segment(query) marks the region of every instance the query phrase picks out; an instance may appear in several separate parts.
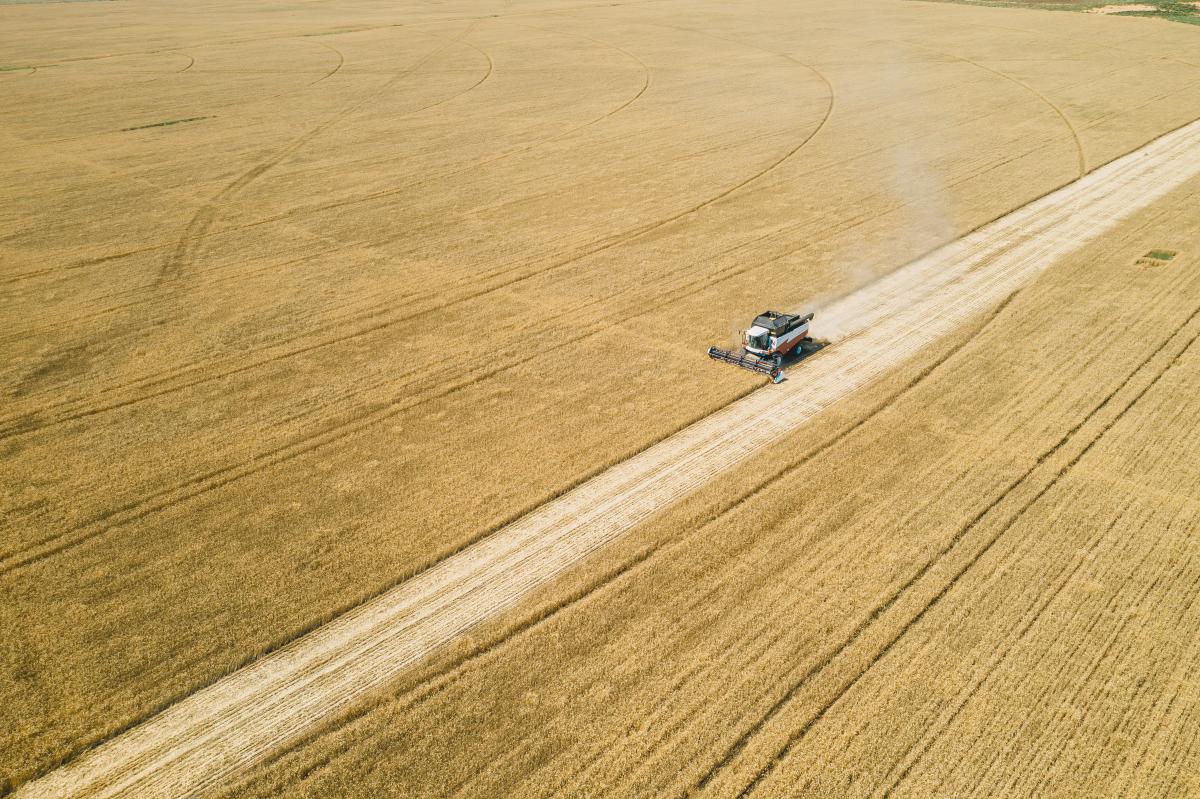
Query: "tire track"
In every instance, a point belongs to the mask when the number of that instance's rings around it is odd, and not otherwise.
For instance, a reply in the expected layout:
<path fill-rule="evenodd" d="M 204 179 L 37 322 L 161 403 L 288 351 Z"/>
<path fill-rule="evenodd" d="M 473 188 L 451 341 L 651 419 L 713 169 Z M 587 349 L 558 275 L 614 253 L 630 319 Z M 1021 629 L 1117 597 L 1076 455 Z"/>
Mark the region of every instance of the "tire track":
<path fill-rule="evenodd" d="M 308 83 L 265 96 L 246 98 L 227 103 L 218 103 L 207 107 L 209 112 L 204 118 L 214 118 L 218 116 L 214 112 L 229 109 L 238 109 L 264 103 L 304 91 L 331 76 L 340 70 L 344 62 L 344 55 L 335 48 L 323 42 L 313 40 L 312 43 L 332 51 L 338 57 L 338 61 L 333 68 Z M 65 137 L 39 140 L 39 144 L 60 144 L 80 141 L 97 137 L 127 132 L 128 127 L 98 131 Z M 158 51 L 183 56 L 189 59 L 189 64 L 183 68 L 169 73 L 157 75 L 133 85 L 143 85 L 156 82 L 189 71 L 195 64 L 195 57 L 180 50 L 171 49 Z M 31 277 L 71 268 L 64 267 L 36 270 L 25 274 Z M 159 244 L 144 248 L 139 248 L 138 252 L 169 248 L 170 244 Z M 19 275 L 4 280 L 0 280 L 0 284 L 15 282 L 23 278 Z M 297 71 L 286 71 L 279 74 L 296 75 Z M 275 39 L 286 39 L 299 37 L 268 37 Z M 206 75 L 214 72 L 205 70 Z"/>
<path fill-rule="evenodd" d="M 454 44 L 464 43 L 485 56 L 488 65 L 483 77 L 466 89 L 431 105 L 426 106 L 409 113 L 418 113 L 450 100 L 475 88 L 491 76 L 494 66 L 489 55 L 463 40 L 475 29 L 473 24 L 458 37 L 429 52 L 410 67 L 398 72 L 374 91 L 349 104 L 324 121 L 313 127 L 279 150 L 274 155 L 252 167 L 226 186 L 197 210 L 179 238 L 174 248 L 164 261 L 157 280 L 158 284 L 175 279 L 192 265 L 199 254 L 202 240 L 207 234 L 220 210 L 256 180 L 302 148 L 319 135 L 388 90 Z M 317 80 L 314 84 L 334 74 L 341 68 L 343 60 L 339 51 L 324 43 L 318 43 L 339 55 L 339 62 L 331 71 Z"/>
<path fill-rule="evenodd" d="M 721 200 L 767 174 L 793 155 L 819 132 L 832 110 L 833 96 L 833 88 L 826 78 L 813 67 L 788 55 L 764 50 L 762 51 L 785 59 L 811 70 L 824 82 L 830 91 L 829 106 L 826 110 L 824 118 L 818 123 L 817 129 L 813 131 L 795 147 L 786 153 L 779 159 L 744 180 L 697 204 L 666 218 L 653 223 L 618 234 L 592 243 L 596 248 L 588 249 L 571 257 L 565 261 L 550 267 L 552 269 L 567 265 L 582 258 L 624 242 L 641 236 L 658 229 L 709 206 Z M 76 268 L 94 265 L 101 262 L 114 260 L 120 258 L 152 251 L 159 249 L 163 245 L 152 245 L 150 246 L 85 261 L 68 268 Z M 305 210 L 331 210 L 348 204 L 360 202 L 396 193 L 390 189 L 379 194 L 321 205 L 315 209 Z M 260 220 L 231 229 L 243 229 L 247 227 L 273 222 L 294 215 L 289 212 Z M 33 277 L 55 270 L 51 269 L 32 272 L 10 278 L 7 282 Z M 506 283 L 495 288 L 504 288 L 511 284 Z M 751 45 L 745 45 L 757 49 L 762 50 Z M 401 191 L 410 187 L 406 186 Z"/>
<path fill-rule="evenodd" d="M 1172 368 L 1199 337 L 1199 333 L 1192 335 L 1175 356 L 1063 466 L 987 540 L 921 609 L 899 629 L 856 675 L 844 684 L 785 744 L 738 794 L 739 798 L 749 796 L 807 734 L 891 649 L 939 603 L 968 571 L 1018 522 L 1031 507 L 1044 497 L 1141 398 Z M 722 758 L 701 783 L 702 788 L 720 773 L 757 733 L 799 692 L 800 688 L 847 650 L 906 593 L 927 574 L 997 507 L 1070 442 L 1077 432 L 1100 413 L 1125 387 L 1189 325 L 1200 315 L 1199 307 L 1110 393 L 1052 447 L 1041 455 L 1032 467 L 1010 485 L 964 527 L 893 594 L 873 611 L 845 642 L 806 675 L 765 718 L 740 740 L 737 750 Z"/>
<path fill-rule="evenodd" d="M 337 62 L 330 70 L 311 82 L 308 86 L 313 86 L 323 81 L 337 73 L 344 65 L 345 61 L 345 57 L 342 51 L 335 47 L 323 41 L 315 41 L 315 43 L 334 53 L 337 58 Z"/>
<path fill-rule="evenodd" d="M 1045 611 L 1062 593 L 1124 517 L 1125 511 L 1120 511 L 1108 525 L 1090 540 L 1082 551 L 1075 551 L 1075 561 L 1061 571 L 1053 588 L 1040 597 L 1031 612 L 1027 612 L 1018 627 L 1015 639 L 1004 648 L 996 652 L 978 680 L 973 681 L 967 690 L 960 692 L 952 711 L 938 719 L 936 729 L 931 729 L 910 747 L 893 767 L 893 773 L 886 776 L 887 786 L 872 794 L 883 799 L 891 797 L 898 786 L 908 778 L 912 771 L 953 725 L 960 714 L 986 684 L 990 682 L 1007 660 L 1027 639 L 1029 634 L 1042 618 Z"/>
<path fill-rule="evenodd" d="M 1162 347 L 1159 347 L 1118 385 L 1078 423 L 1069 430 L 1049 449 L 1041 454 L 1022 475 L 1010 483 L 994 498 L 977 513 L 924 564 L 878 605 L 852 631 L 849 637 L 804 673 L 750 728 L 736 739 L 693 787 L 699 790 L 706 788 L 722 770 L 732 764 L 754 737 L 796 697 L 798 693 L 856 642 L 922 578 L 969 533 L 1044 463 L 1054 456 L 1085 423 L 1103 408 Z"/>
<path fill-rule="evenodd" d="M 932 53 L 966 63 L 1001 77 L 1021 87 L 1034 95 L 1055 112 L 1068 129 L 1074 140 L 1077 152 L 1080 177 L 1087 173 L 1088 169 L 1082 142 L 1074 125 L 1059 106 L 1035 88 L 1011 75 L 966 57 L 951 53 L 942 52 L 917 42 L 891 39 L 892 42 L 922 49 Z M 659 23 L 641 23 L 692 31 L 727 41 L 734 41 L 702 31 Z"/>
<path fill-rule="evenodd" d="M 188 60 L 188 62 L 183 68 L 164 73 L 153 73 L 153 76 L 145 80 L 136 82 L 132 85 L 145 85 L 178 75 L 191 69 L 195 62 L 195 58 L 189 54 L 181 51 L 167 51 L 172 55 L 178 55 Z M 71 137 L 64 139 L 55 139 L 45 140 L 45 143 L 53 143 L 73 140 L 77 138 L 86 138 L 86 136 L 81 137 Z"/>
<path fill-rule="evenodd" d="M 833 109 L 835 94 L 832 86 L 826 77 L 815 68 L 788 55 L 773 53 L 806 68 L 826 84 L 829 92 L 828 104 L 822 117 L 814 129 L 780 157 L 731 186 L 689 207 L 658 220 L 615 235 L 596 242 L 532 274 L 524 274 L 501 282 L 486 289 L 474 292 L 453 301 L 423 310 L 418 316 L 429 315 L 440 311 L 452 304 L 459 304 L 472 301 L 480 296 L 518 284 L 536 275 L 542 276 L 573 264 L 583 259 L 645 236 L 717 203 L 770 173 L 796 154 L 818 134 L 829 119 Z M 497 272 L 487 277 L 498 277 L 505 272 Z M 332 203 L 329 207 L 338 207 Z"/>
<path fill-rule="evenodd" d="M 1089 170 L 1085 150 L 1077 128 L 1061 108 L 1043 93 L 1031 85 L 1007 73 L 970 58 L 954 53 L 943 51 L 918 42 L 898 39 L 885 39 L 896 44 L 922 49 L 934 54 L 970 65 L 1007 80 L 1033 95 L 1051 110 L 1063 123 L 1072 139 L 1077 156 L 1078 176 L 1083 177 Z"/>
<path fill-rule="evenodd" d="M 1038 777 L 1030 792 L 1039 796 L 1051 778 L 1050 766 L 1058 761 L 1069 743 L 1069 737 L 1059 736 L 1054 740 L 1052 750 L 1047 751 L 1048 747 L 1039 747 L 1039 758 L 1034 762 L 1043 766 L 1039 770 L 1011 775 L 1000 795 L 1015 795 L 1005 793 L 1011 786 L 1014 790 L 1022 778 L 1034 773 Z M 1112 655 L 1115 645 L 1124 639 L 1126 631 L 1136 618 L 1127 614 L 1107 640 L 1097 656 L 1088 666 L 1082 678 L 1075 682 L 1076 687 L 1072 695 L 1070 707 L 1080 707 L 1078 703 L 1091 680 Z M 1103 610 L 1112 614 L 1117 609 L 1119 596 L 1148 558 L 1152 550 L 1148 550 L 1146 557 L 1139 563 L 1139 567 L 1130 571 Z M 1148 583 L 1135 602 L 1134 608 L 1144 602 L 1164 579 L 1161 574 Z M 1083 714 L 1077 723 L 1081 726 L 1095 708 L 1089 704 L 1083 708 Z M 1055 721 L 1065 720 L 1066 712 L 1060 710 L 1055 717 Z M 1187 562 L 1181 564 L 1174 576 L 1181 577 Z M 1027 719 L 1022 728 L 1022 733 L 1032 723 L 1033 719 Z M 989 770 L 999 758 L 997 754 L 987 766 Z M 1102 611 L 1093 621 L 1093 625 L 1104 616 Z"/>
<path fill-rule="evenodd" d="M 1085 149 L 1078 130 L 1059 105 L 1055 103 L 1044 94 L 1029 84 L 1007 73 L 966 57 L 948 53 L 944 54 L 948 56 L 972 65 L 1005 79 L 1025 89 L 1037 97 L 1057 115 L 1067 129 L 1074 143 L 1076 151 L 1079 176 L 1085 175 L 1089 170 Z"/>
<path fill-rule="evenodd" d="M 632 52 L 611 43 L 592 37 L 549 28 L 518 23 L 511 23 L 515 26 L 593 42 L 623 55 L 639 66 L 643 74 L 643 83 L 632 96 L 600 115 L 559 133 L 475 162 L 454 170 L 418 180 L 414 182 L 362 195 L 346 201 L 341 201 L 304 209 L 305 213 L 329 210 L 363 202 L 368 202 L 397 195 L 436 180 L 441 180 L 468 172 L 513 156 L 527 153 L 547 144 L 558 141 L 586 128 L 602 122 L 626 109 L 641 98 L 651 86 L 652 70 L 646 62 Z M 275 221 L 295 216 L 290 211 L 269 219 Z"/>
<path fill-rule="evenodd" d="M 209 108 L 214 111 L 222 111 L 230 109 L 241 111 L 249 107 L 255 106 L 300 93 L 325 80 L 340 71 L 344 64 L 345 56 L 339 49 L 323 41 L 314 38 L 309 42 L 333 52 L 339 58 L 333 68 L 305 84 L 260 97 L 249 97 L 231 102 L 215 104 Z M 301 73 L 291 70 L 284 70 L 278 74 L 291 76 Z M 302 35 L 293 39 L 309 41 L 308 36 Z M 204 74 L 214 74 L 218 70 L 205 70 Z M 245 75 L 246 71 L 234 71 Z M 386 72 L 390 76 L 395 74 L 391 72 Z"/>
<path fill-rule="evenodd" d="M 111 796 L 133 790 L 164 796 L 204 793 L 335 716 L 477 624 L 513 606 L 584 557 L 763 448 L 840 399 L 875 380 L 1030 281 L 1062 255 L 1110 229 L 1116 223 L 1200 172 L 1200 123 L 1193 123 L 899 270 L 824 310 L 825 318 L 842 333 L 836 345 L 806 361 L 804 382 L 761 389 L 605 472 L 405 582 L 165 710 L 160 715 L 17 790 L 20 797 Z"/>

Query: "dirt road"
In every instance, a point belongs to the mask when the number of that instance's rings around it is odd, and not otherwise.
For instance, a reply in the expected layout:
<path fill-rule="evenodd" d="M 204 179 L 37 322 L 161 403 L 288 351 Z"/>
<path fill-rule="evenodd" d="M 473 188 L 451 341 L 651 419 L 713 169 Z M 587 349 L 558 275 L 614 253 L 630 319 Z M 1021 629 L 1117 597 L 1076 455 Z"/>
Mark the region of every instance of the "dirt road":
<path fill-rule="evenodd" d="M 158 716 L 17 791 L 18 797 L 117 796 L 181 797 L 199 795 L 317 725 L 469 628 L 509 607 L 577 561 L 888 370 L 1028 282 L 1059 258 L 1200 172 L 1200 125 L 1200 121 L 1175 131 L 819 310 L 816 330 L 835 344 L 793 371 L 786 384 L 761 389 L 611 469 L 383 595 L 164 711 Z M 696 354 L 697 369 L 723 369 Z"/>

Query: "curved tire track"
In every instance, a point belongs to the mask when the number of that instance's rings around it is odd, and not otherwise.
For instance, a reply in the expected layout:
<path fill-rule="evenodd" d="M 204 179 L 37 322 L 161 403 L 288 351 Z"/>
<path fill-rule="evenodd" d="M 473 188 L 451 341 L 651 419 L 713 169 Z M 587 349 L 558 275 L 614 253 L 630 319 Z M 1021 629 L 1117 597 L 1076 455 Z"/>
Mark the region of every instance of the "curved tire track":
<path fill-rule="evenodd" d="M 1007 73 L 966 57 L 950 53 L 941 54 L 969 64 L 998 76 L 1021 87 L 1035 96 L 1055 113 L 1067 129 L 1073 141 L 1077 156 L 1078 173 L 1082 178 L 1089 170 L 1086 153 L 1078 130 L 1060 106 L 1055 103 L 1044 94 L 1029 84 Z"/>
<path fill-rule="evenodd" d="M 806 68 L 824 82 L 829 92 L 828 106 L 816 127 L 797 144 L 774 161 L 735 184 L 726 188 L 696 204 L 663 218 L 601 240 L 532 274 L 524 274 L 491 287 L 484 292 L 473 293 L 455 302 L 461 303 L 470 301 L 485 293 L 509 287 L 524 281 L 535 275 L 544 275 L 575 263 L 585 258 L 640 238 L 719 202 L 765 176 L 796 154 L 820 132 L 832 113 L 835 94 L 832 86 L 826 77 L 814 67 L 785 54 L 773 53 Z M 194 232 L 194 238 L 201 238 L 207 234 L 213 220 L 209 220 Z M 422 314 L 431 314 L 445 309 L 446 304 L 425 310 Z M 487 277 L 498 277 L 512 270 L 502 270 Z M 340 207 L 333 204 L 326 207 Z M 174 256 L 167 263 L 174 261 Z"/>
<path fill-rule="evenodd" d="M 643 69 L 643 84 L 635 93 L 610 110 L 565 131 L 495 156 L 478 161 L 460 169 L 437 175 L 435 179 L 444 179 L 517 155 L 532 151 L 543 145 L 559 140 L 603 121 L 624 110 L 641 98 L 650 87 L 652 70 L 641 58 L 623 48 L 595 38 L 551 29 L 513 23 L 519 26 L 592 41 L 626 55 Z M 432 179 L 422 180 L 344 200 L 299 208 L 276 214 L 269 217 L 235 225 L 215 231 L 211 231 L 206 235 L 218 235 L 309 214 L 388 197 L 427 183 Z M 170 244 L 157 244 L 57 268 L 35 270 L 0 279 L 0 285 L 45 275 L 58 271 L 64 271 L 97 264 L 116 259 L 169 248 Z M 63 326 L 71 326 L 78 318 L 63 322 Z"/>
<path fill-rule="evenodd" d="M 159 283 L 176 278 L 194 262 L 200 251 L 204 239 L 221 209 L 252 183 L 328 129 L 361 108 L 375 97 L 385 92 L 405 77 L 416 72 L 430 60 L 454 44 L 463 43 L 484 55 L 487 62 L 487 70 L 477 82 L 452 96 L 410 112 L 406 115 L 418 113 L 446 102 L 474 89 L 490 77 L 494 69 L 492 59 L 485 52 L 462 40 L 475 28 L 473 24 L 456 40 L 446 40 L 446 44 L 431 51 L 411 66 L 396 73 L 376 90 L 365 95 L 299 136 L 268 159 L 255 165 L 226 186 L 196 211 L 171 252 L 164 261 L 158 277 Z M 339 62 L 330 72 L 312 83 L 317 83 L 338 71 L 342 64 L 341 52 L 321 42 L 321 44 L 339 54 Z"/>

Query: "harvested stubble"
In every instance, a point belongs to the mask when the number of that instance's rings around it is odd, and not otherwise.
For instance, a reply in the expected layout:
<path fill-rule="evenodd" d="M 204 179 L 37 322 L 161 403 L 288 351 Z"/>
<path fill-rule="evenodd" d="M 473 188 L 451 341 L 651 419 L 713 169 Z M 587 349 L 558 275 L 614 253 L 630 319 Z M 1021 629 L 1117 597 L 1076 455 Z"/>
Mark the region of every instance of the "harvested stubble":
<path fill-rule="evenodd" d="M 754 378 L 706 364 L 703 349 L 766 304 L 788 307 L 854 286 L 1198 114 L 1200 87 L 1189 67 L 1162 54 L 1195 45 L 1189 28 L 1159 32 L 1154 56 L 1132 42 L 1147 23 L 916 5 L 769 4 L 756 9 L 668 1 L 615 6 L 527 4 L 482 9 L 475 3 L 272 9 L 138 4 L 136 28 L 114 3 L 0 8 L 6 61 L 32 68 L 3 74 L 6 105 L 0 234 L 4 385 L 0 654 L 0 775 L 21 781 L 207 683 L 749 389 Z M 836 503 L 818 520 L 829 532 L 855 509 Z M 993 484 L 961 484 L 963 504 Z M 819 478 L 853 480 L 850 467 Z"/>

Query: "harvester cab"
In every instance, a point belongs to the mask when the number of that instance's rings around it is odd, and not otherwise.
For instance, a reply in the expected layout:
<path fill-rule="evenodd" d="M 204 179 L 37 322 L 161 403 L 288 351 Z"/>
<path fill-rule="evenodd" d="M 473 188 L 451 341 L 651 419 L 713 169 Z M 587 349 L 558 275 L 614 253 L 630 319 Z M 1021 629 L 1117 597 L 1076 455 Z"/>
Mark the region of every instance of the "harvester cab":
<path fill-rule="evenodd" d="M 776 384 L 784 379 L 782 367 L 784 358 L 801 352 L 805 343 L 813 341 L 809 335 L 809 324 L 815 314 L 785 314 L 773 311 L 765 311 L 754 319 L 752 326 L 743 332 L 743 355 L 710 346 L 708 353 L 711 358 L 732 364 L 767 376 Z"/>

